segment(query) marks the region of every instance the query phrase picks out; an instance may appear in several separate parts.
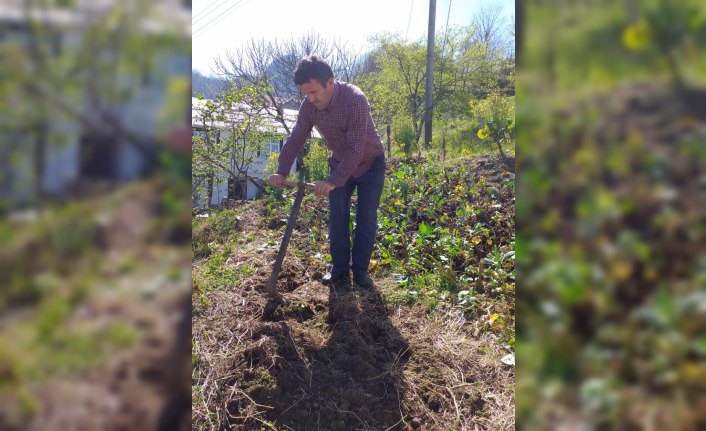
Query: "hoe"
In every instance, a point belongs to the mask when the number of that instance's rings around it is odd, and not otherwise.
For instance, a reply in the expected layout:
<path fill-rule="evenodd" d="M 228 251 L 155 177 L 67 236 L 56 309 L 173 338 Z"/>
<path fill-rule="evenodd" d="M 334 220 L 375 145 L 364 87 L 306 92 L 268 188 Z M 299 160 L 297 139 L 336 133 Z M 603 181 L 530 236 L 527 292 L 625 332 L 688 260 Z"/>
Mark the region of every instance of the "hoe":
<path fill-rule="evenodd" d="M 314 185 L 303 181 L 296 181 L 286 180 L 285 185 L 292 187 L 297 187 L 297 193 L 295 199 L 280 246 L 266 290 L 267 297 L 272 300 L 281 301 L 282 297 L 277 291 L 277 281 L 292 232 L 296 223 L 301 204 L 305 191 L 314 191 Z"/>

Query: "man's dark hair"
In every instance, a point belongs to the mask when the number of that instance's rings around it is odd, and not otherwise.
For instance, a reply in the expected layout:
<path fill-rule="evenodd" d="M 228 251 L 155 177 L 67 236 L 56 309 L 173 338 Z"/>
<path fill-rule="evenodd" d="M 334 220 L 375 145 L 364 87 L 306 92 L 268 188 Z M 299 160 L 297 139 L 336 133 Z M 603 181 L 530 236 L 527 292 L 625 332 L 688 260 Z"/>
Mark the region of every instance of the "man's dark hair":
<path fill-rule="evenodd" d="M 298 86 L 308 82 L 312 79 L 316 80 L 325 88 L 329 79 L 334 77 L 331 67 L 317 56 L 313 55 L 300 60 L 297 64 L 294 71 L 294 83 Z"/>

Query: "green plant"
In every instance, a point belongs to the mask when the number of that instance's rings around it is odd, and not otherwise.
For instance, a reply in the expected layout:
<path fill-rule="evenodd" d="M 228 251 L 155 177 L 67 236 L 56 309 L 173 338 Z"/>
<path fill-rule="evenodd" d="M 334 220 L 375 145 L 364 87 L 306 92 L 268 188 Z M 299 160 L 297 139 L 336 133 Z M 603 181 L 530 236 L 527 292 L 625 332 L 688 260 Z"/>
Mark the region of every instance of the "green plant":
<path fill-rule="evenodd" d="M 324 143 L 318 140 L 311 140 L 309 144 L 309 150 L 303 161 L 308 173 L 308 181 L 313 181 L 325 180 L 329 175 L 329 164 L 328 162 L 329 152 Z"/>
<path fill-rule="evenodd" d="M 35 327 L 38 339 L 48 341 L 60 328 L 61 323 L 68 317 L 72 310 L 71 304 L 64 298 L 59 297 L 46 300 L 40 306 L 35 323 Z"/>
<path fill-rule="evenodd" d="M 483 128 L 478 130 L 477 134 L 478 138 L 482 140 L 489 139 L 496 144 L 499 151 L 503 159 L 508 159 L 502 147 L 503 144 L 511 143 L 513 139 L 514 124 L 512 119 L 508 119 L 500 120 L 492 119 L 487 121 L 486 126 Z"/>
<path fill-rule="evenodd" d="M 116 322 L 107 328 L 105 336 L 108 341 L 113 344 L 120 347 L 127 347 L 134 343 L 139 337 L 139 332 L 134 328 L 122 322 Z"/>
<path fill-rule="evenodd" d="M 488 287 L 493 288 L 496 292 L 500 292 L 512 286 L 507 282 L 514 282 L 514 270 L 515 250 L 503 251 L 495 245 L 492 252 L 483 259 L 483 263 L 487 265 L 487 269 L 484 273 L 488 280 Z"/>
<path fill-rule="evenodd" d="M 416 146 L 417 137 L 413 128 L 406 124 L 402 124 L 398 129 L 394 136 L 394 140 L 401 146 L 404 153 L 406 157 L 409 157 Z"/>
<path fill-rule="evenodd" d="M 686 2 L 679 2 L 660 0 L 657 5 L 646 12 L 644 17 L 626 27 L 622 34 L 622 44 L 630 50 L 657 54 L 665 59 L 675 88 L 681 91 L 685 89 L 684 79 L 678 61 L 685 49 L 697 43 L 698 33 L 704 26 L 704 20 L 698 8 L 690 5 Z"/>
<path fill-rule="evenodd" d="M 470 310 L 474 308 L 476 303 L 476 297 L 472 290 L 463 290 L 458 292 L 457 297 L 457 303 L 465 309 Z"/>

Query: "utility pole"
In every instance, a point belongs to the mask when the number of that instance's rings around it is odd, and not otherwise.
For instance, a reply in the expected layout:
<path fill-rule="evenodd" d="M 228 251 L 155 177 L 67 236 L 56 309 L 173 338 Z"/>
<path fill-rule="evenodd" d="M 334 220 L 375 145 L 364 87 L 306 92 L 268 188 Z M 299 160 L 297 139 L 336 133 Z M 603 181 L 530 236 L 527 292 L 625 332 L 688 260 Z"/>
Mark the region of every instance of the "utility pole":
<path fill-rule="evenodd" d="M 428 35 L 426 73 L 425 94 L 425 117 L 424 122 L 425 136 L 424 140 L 425 148 L 429 148 L 432 140 L 432 118 L 433 114 L 432 105 L 433 79 L 434 46 L 435 30 L 435 18 L 436 0 L 430 0 L 429 13 Z"/>

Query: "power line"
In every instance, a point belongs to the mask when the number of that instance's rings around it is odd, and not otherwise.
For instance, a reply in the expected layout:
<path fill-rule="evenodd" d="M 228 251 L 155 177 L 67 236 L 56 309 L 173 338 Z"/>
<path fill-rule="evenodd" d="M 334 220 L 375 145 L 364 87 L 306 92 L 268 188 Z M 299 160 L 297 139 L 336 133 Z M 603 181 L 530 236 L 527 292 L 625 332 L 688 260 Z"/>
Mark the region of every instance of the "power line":
<path fill-rule="evenodd" d="M 213 0 L 211 3 L 204 8 L 198 12 L 197 12 L 192 16 L 192 20 L 197 18 L 216 4 L 218 3 L 218 0 Z"/>
<path fill-rule="evenodd" d="M 218 3 L 218 0 L 214 0 L 214 2 L 208 7 L 218 4 L 218 6 L 217 6 L 206 13 L 197 18 L 198 17 L 194 17 L 192 20 L 193 24 L 196 24 L 204 18 L 206 17 L 216 10 L 221 6 L 228 2 L 230 0 L 223 0 Z M 201 11 L 205 13 L 205 10 Z"/>
<path fill-rule="evenodd" d="M 410 25 L 411 21 L 412 12 L 413 10 L 414 0 L 412 0 L 408 21 L 408 24 L 405 36 L 405 39 L 407 39 Z"/>
<path fill-rule="evenodd" d="M 452 1 L 453 0 L 449 0 L 449 5 L 447 14 L 447 18 L 444 33 L 444 49 L 446 48 L 448 41 L 448 35 L 449 31 L 448 26 Z"/>
<path fill-rule="evenodd" d="M 447 15 L 446 28 L 448 32 L 448 25 L 450 14 L 451 7 L 452 1 L 453 0 L 449 0 L 449 5 Z"/>
<path fill-rule="evenodd" d="M 192 38 L 196 37 L 208 32 L 209 28 L 215 27 L 239 9 L 241 7 L 236 7 L 243 3 L 241 6 L 250 1 L 251 0 L 239 0 L 238 2 L 227 9 L 219 16 L 210 21 L 203 26 L 196 30 L 196 32 L 192 34 Z"/>
<path fill-rule="evenodd" d="M 230 14 L 227 13 L 244 1 L 242 0 L 238 0 L 228 8 L 224 10 L 221 14 L 215 17 L 208 22 L 204 24 L 200 27 L 192 32 L 192 37 L 196 36 L 198 33 L 202 33 L 206 29 L 213 23 L 218 20 L 220 20 L 229 15 Z"/>
<path fill-rule="evenodd" d="M 192 32 L 192 38 L 198 35 L 203 34 L 204 30 L 207 30 L 209 26 L 214 28 L 215 24 L 212 27 L 211 24 L 218 20 L 219 22 L 226 18 L 236 11 L 236 6 L 249 2 L 251 0 L 239 0 L 229 8 L 225 10 L 222 14 L 213 19 L 198 29 Z"/>

